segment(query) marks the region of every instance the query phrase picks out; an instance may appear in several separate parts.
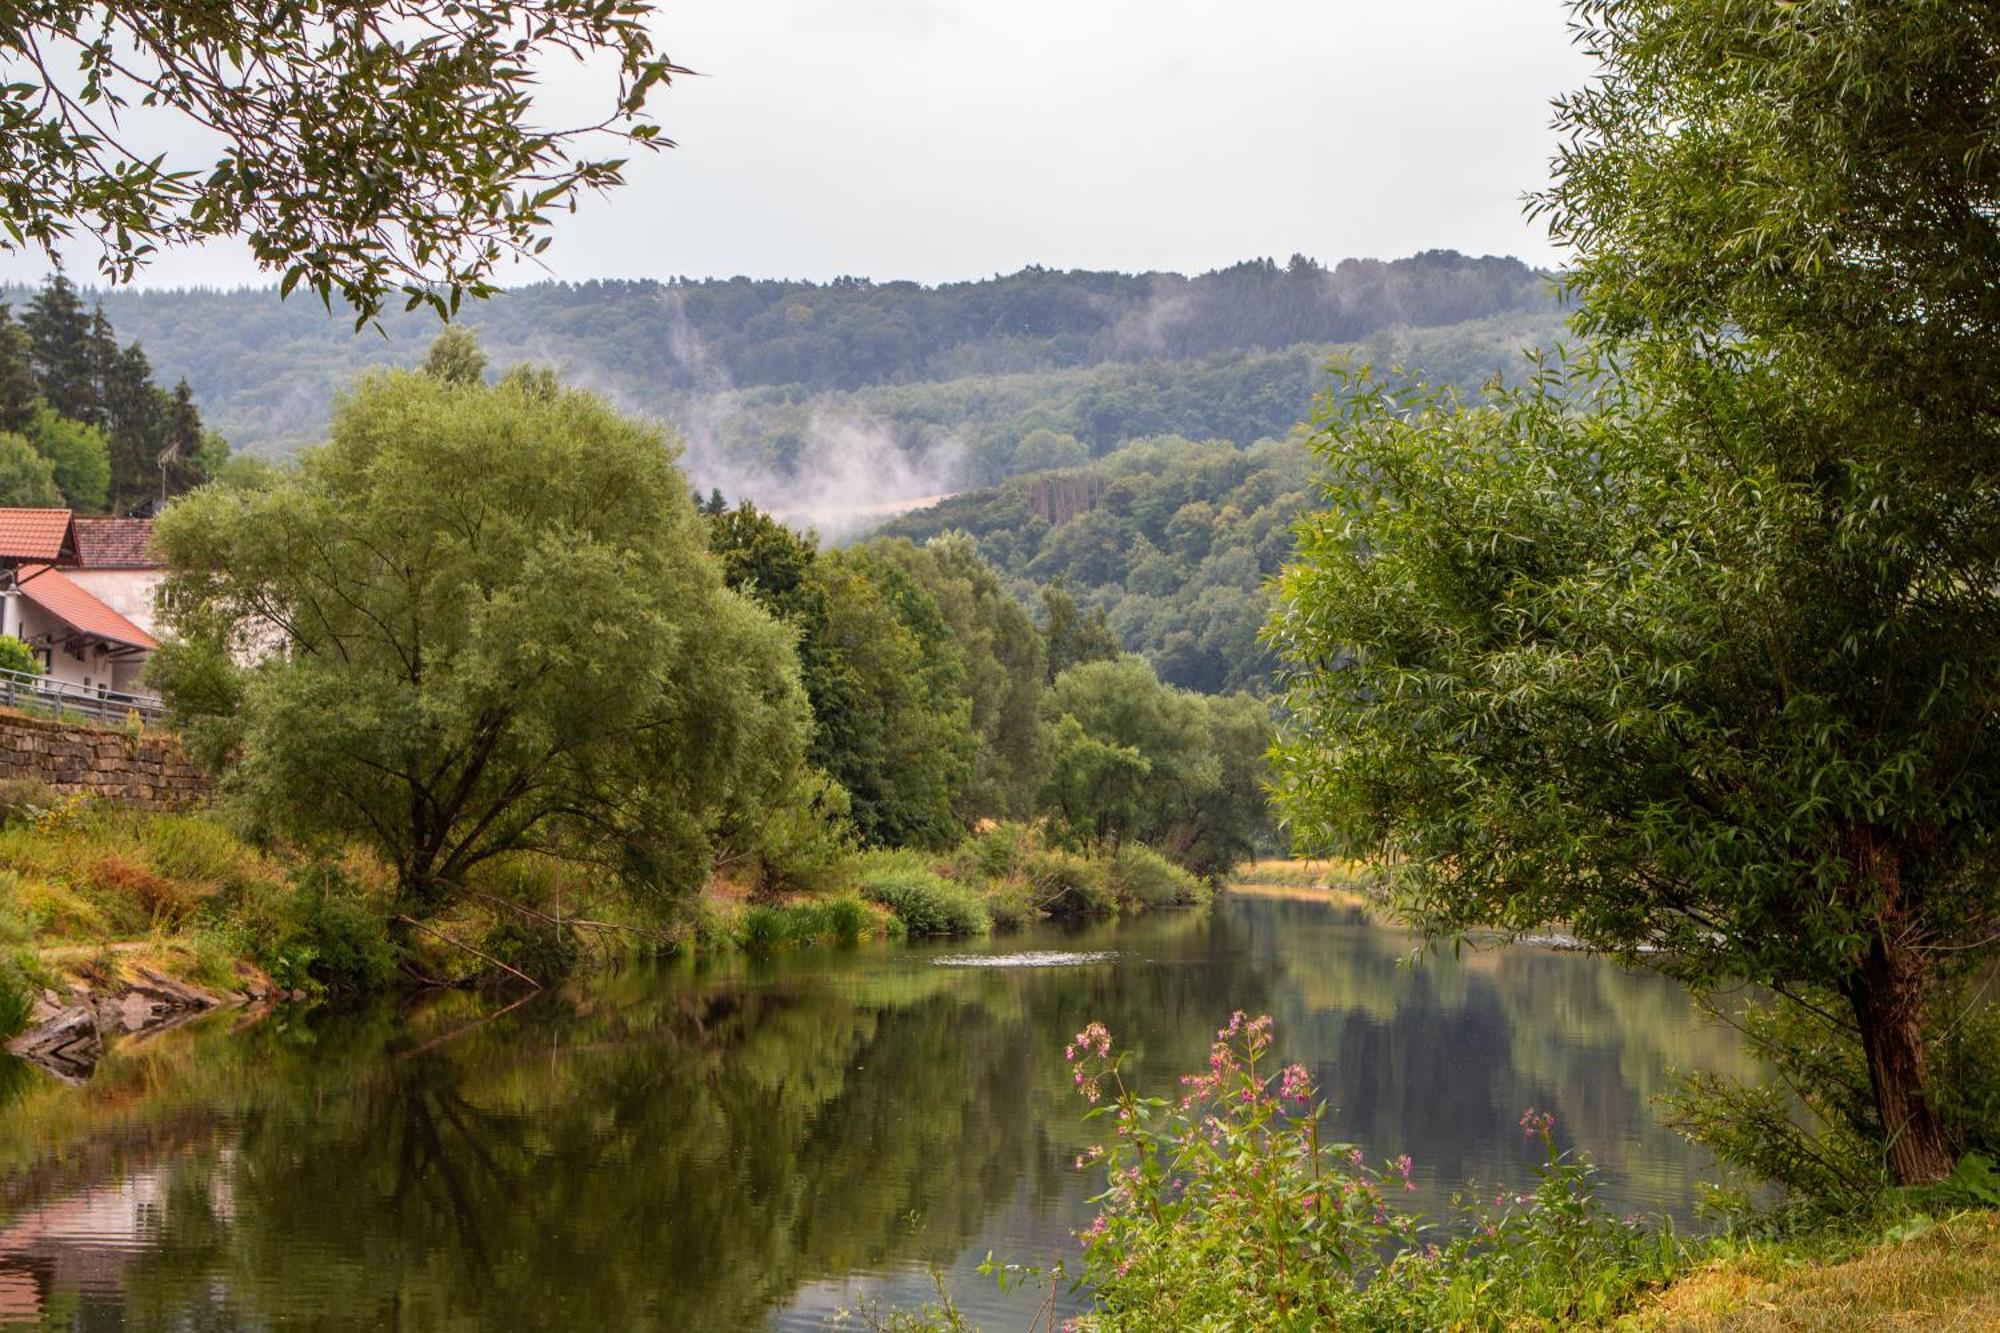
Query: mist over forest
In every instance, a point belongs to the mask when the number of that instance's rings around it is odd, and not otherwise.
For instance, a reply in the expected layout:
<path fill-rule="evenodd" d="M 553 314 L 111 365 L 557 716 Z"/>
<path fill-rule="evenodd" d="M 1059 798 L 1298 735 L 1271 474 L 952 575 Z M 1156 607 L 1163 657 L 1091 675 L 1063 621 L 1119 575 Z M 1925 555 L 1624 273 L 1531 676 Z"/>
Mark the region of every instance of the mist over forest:
<path fill-rule="evenodd" d="M 1516 260 L 1435 251 L 1397 260 L 1254 260 L 1200 275 L 1026 269 L 1010 275 L 934 286 L 843 277 L 827 283 L 748 279 L 540 283 L 468 305 L 462 315 L 496 368 L 531 360 L 605 396 L 620 410 L 666 420 L 686 442 L 685 468 L 698 487 L 746 497 L 836 538 L 868 522 L 872 506 L 948 493 L 1106 456 L 1134 440 L 1166 435 L 1247 445 L 1287 435 L 1321 387 L 1330 358 L 1422 368 L 1432 379 L 1469 386 L 1521 365 L 1521 350 L 1552 343 L 1561 329 L 1553 278 Z M 308 299 L 274 301 L 268 288 L 88 291 L 124 337 L 139 342 L 166 382 L 186 376 L 208 421 L 240 453 L 281 458 L 322 436 L 335 397 L 367 366 L 417 364 L 439 327 L 429 313 L 392 314 L 361 332 Z M 18 309 L 33 293 L 15 287 L 0 294 Z"/>

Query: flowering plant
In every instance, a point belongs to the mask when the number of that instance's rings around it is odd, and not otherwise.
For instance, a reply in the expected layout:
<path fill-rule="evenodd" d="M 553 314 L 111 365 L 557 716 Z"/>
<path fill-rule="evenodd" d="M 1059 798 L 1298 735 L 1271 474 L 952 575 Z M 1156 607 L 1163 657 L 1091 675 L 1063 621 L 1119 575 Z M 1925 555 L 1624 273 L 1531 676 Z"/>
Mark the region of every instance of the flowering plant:
<path fill-rule="evenodd" d="M 1271 1019 L 1237 1014 L 1217 1033 L 1205 1070 L 1183 1077 L 1179 1098 L 1141 1096 L 1125 1081 L 1128 1060 L 1101 1023 L 1084 1028 L 1066 1049 L 1072 1082 L 1112 1131 L 1076 1164 L 1107 1173 L 1096 1219 L 1081 1235 L 1083 1275 L 1096 1305 L 1070 1325 L 1080 1331 L 1187 1329 L 1271 1330 L 1556 1327 L 1617 1312 L 1640 1290 L 1674 1272 L 1681 1254 L 1670 1230 L 1655 1232 L 1609 1215 L 1595 1197 L 1595 1169 L 1557 1146 L 1554 1114 L 1530 1109 L 1519 1123 L 1544 1158 L 1535 1192 L 1457 1199 L 1462 1217 L 1438 1243 L 1426 1243 L 1427 1227 L 1400 1200 L 1415 1187 L 1407 1154 L 1372 1166 L 1361 1148 L 1323 1139 L 1324 1106 L 1309 1070 L 1274 1058 Z"/>
<path fill-rule="evenodd" d="M 1185 1076 L 1178 1099 L 1140 1096 L 1125 1083 L 1126 1052 L 1114 1052 L 1109 1031 L 1092 1023 L 1067 1048 L 1074 1084 L 1093 1106 L 1088 1116 L 1113 1122 L 1107 1144 L 1078 1160 L 1081 1167 L 1101 1160 L 1108 1177 L 1095 1222 L 1082 1234 L 1084 1278 L 1100 1307 L 1078 1327 L 1243 1327 L 1245 1311 L 1256 1311 L 1255 1328 L 1325 1328 L 1349 1301 L 1355 1276 L 1388 1249 L 1414 1243 L 1419 1229 L 1415 1217 L 1394 1207 L 1395 1196 L 1413 1187 L 1408 1156 L 1371 1168 L 1359 1147 L 1324 1141 L 1320 1127 L 1326 1111 L 1308 1070 L 1296 1063 L 1279 1069 L 1271 1054 L 1272 1020 L 1237 1013 L 1217 1034 L 1205 1071 Z"/>

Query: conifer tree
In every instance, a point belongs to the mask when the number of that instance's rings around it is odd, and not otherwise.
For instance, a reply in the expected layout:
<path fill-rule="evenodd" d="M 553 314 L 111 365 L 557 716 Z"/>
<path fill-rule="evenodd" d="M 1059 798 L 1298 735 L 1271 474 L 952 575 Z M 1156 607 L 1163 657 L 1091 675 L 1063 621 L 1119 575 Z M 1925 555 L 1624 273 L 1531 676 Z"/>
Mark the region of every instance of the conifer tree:
<path fill-rule="evenodd" d="M 31 347 L 27 334 L 13 318 L 8 305 L 0 304 L 0 432 L 24 433 L 35 419 L 39 402 L 39 389 L 33 372 Z"/>
<path fill-rule="evenodd" d="M 53 273 L 26 310 L 21 321 L 30 342 L 31 360 L 43 398 L 60 415 L 95 425 L 102 424 L 90 347 L 91 322 L 69 281 L 60 271 Z"/>

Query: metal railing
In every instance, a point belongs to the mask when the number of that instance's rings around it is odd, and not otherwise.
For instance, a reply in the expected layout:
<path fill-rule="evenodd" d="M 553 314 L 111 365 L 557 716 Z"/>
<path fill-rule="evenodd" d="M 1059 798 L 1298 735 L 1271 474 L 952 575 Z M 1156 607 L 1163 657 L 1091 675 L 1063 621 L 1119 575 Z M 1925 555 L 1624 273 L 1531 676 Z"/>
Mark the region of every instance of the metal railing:
<path fill-rule="evenodd" d="M 118 725 L 126 722 L 135 713 L 143 723 L 160 723 L 166 715 L 165 706 L 155 697 L 81 686 L 51 678 L 0 668 L 0 705 L 34 713 L 50 714 L 57 718 L 75 718 Z"/>

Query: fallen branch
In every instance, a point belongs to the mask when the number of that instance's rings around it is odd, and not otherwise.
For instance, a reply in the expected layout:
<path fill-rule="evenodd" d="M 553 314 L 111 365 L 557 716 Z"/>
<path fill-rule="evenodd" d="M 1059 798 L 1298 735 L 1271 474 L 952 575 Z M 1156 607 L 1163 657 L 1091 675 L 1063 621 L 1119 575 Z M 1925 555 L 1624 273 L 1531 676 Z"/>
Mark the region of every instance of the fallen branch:
<path fill-rule="evenodd" d="M 509 973 L 538 990 L 542 988 L 542 983 L 527 974 L 495 957 L 412 918 L 399 913 L 392 919 L 423 931 L 446 943 L 471 954 Z"/>

